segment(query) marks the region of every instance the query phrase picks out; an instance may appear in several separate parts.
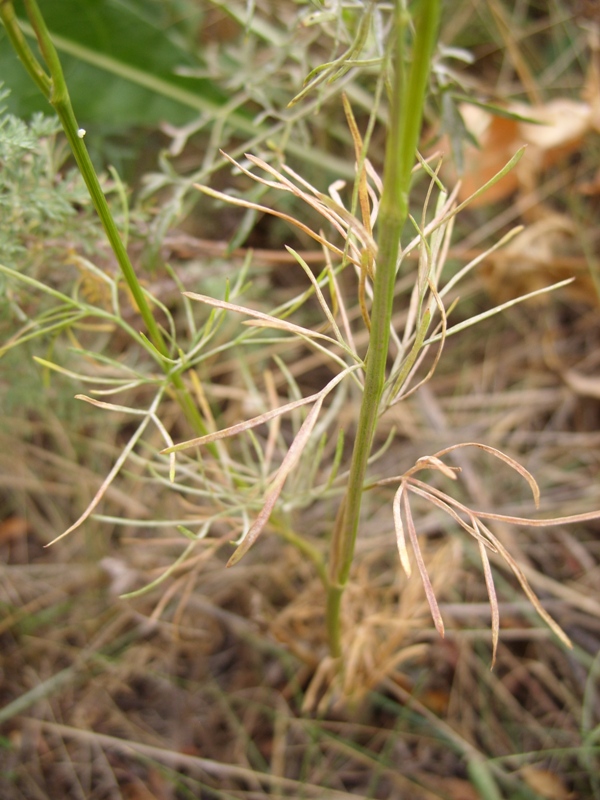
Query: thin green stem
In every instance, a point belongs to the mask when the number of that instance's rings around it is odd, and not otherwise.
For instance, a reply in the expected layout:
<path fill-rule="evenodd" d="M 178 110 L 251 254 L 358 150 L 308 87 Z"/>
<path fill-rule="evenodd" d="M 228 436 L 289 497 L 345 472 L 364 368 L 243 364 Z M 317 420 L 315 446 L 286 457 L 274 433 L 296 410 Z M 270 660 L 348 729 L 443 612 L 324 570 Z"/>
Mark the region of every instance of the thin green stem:
<path fill-rule="evenodd" d="M 12 0 L 0 0 L 0 16 L 13 47 L 31 77 L 57 113 L 95 208 L 125 280 L 149 334 L 149 338 L 159 355 L 169 357 L 169 349 L 138 279 L 111 212 L 84 142 L 85 131 L 80 129 L 76 120 L 59 57 L 36 0 L 24 0 L 26 10 L 49 74 L 40 65 L 23 36 L 16 17 Z M 173 371 L 159 359 L 172 385 L 178 401 L 186 417 L 195 430 L 202 434 L 206 433 L 205 425 L 187 389 L 179 370 Z"/>
<path fill-rule="evenodd" d="M 436 39 L 440 10 L 440 0 L 422 0 L 414 16 L 415 33 L 410 71 L 405 75 L 405 43 L 410 19 L 400 0 L 396 0 L 392 51 L 394 70 L 391 101 L 390 124 L 387 136 L 383 191 L 380 205 L 377 267 L 374 281 L 370 340 L 366 363 L 365 382 L 346 495 L 340 507 L 332 537 L 329 568 L 329 584 L 326 615 L 330 649 L 333 658 L 341 656 L 341 600 L 351 569 L 359 524 L 362 496 L 368 461 L 372 446 L 385 379 L 396 272 L 400 246 L 400 236 L 408 215 L 408 202 L 412 171 L 419 134 L 432 54 Z"/>
<path fill-rule="evenodd" d="M 321 580 L 326 590 L 328 589 L 329 585 L 328 575 L 323 556 L 321 552 L 303 537 L 297 534 L 283 522 L 276 526 L 277 532 L 288 542 L 294 546 L 297 550 L 308 557 L 312 561 Z"/>
<path fill-rule="evenodd" d="M 50 73 L 50 90 L 46 97 L 54 108 L 61 122 L 79 169 L 83 177 L 110 244 L 117 258 L 121 270 L 146 327 L 152 342 L 161 354 L 169 355 L 161 332 L 155 320 L 129 258 L 101 187 L 83 139 L 83 133 L 78 126 L 72 106 L 59 58 L 36 0 L 25 0 L 26 11 L 36 35 L 39 47 Z M 17 54 L 22 57 L 20 49 Z"/>
<path fill-rule="evenodd" d="M 1 18 L 9 39 L 15 51 L 31 77 L 38 87 L 42 94 L 48 97 L 52 86 L 52 82 L 31 51 L 23 35 L 18 23 L 14 10 L 12 0 L 0 0 L 0 18 Z"/>

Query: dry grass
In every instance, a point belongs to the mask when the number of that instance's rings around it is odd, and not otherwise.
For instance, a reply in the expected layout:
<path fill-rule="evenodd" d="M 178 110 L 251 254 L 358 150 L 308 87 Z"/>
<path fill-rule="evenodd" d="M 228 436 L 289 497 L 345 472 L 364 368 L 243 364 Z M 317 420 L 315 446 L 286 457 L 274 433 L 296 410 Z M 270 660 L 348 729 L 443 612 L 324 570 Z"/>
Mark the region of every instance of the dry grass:
<path fill-rule="evenodd" d="M 55 418 L 3 434 L 4 484 L 14 493 L 6 505 L 14 514 L 2 526 L 2 634 L 3 701 L 23 704 L 4 711 L 3 797 L 227 797 L 231 796 L 477 798 L 465 770 L 474 752 L 483 754 L 511 797 L 595 797 L 599 608 L 596 590 L 599 552 L 597 524 L 547 531 L 503 529 L 499 532 L 546 606 L 576 645 L 567 653 L 535 616 L 500 562 L 495 565 L 502 624 L 496 668 L 490 673 L 489 611 L 475 545 L 426 508 L 418 524 L 430 573 L 447 627 L 444 642 L 436 636 L 419 580 L 402 578 L 397 562 L 390 499 L 371 497 L 345 616 L 348 659 L 343 703 L 331 692 L 324 655 L 322 589 L 310 565 L 293 548 L 268 537 L 233 570 L 224 570 L 228 537 L 206 540 L 202 549 L 155 591 L 127 602 L 117 595 L 155 579 L 182 549 L 180 538 L 151 529 L 91 525 L 86 549 L 79 537 L 48 550 L 42 549 L 92 489 L 95 482 L 59 452 L 67 434 Z M 385 454 L 377 472 L 454 441 L 483 437 L 516 455 L 541 479 L 544 512 L 563 515 L 593 506 L 599 441 L 593 401 L 574 392 L 547 363 L 533 333 L 517 336 L 514 325 L 503 323 L 486 339 L 487 359 L 464 365 L 463 343 L 456 343 L 456 364 L 397 412 L 393 421 L 405 435 Z M 530 514 L 534 509 L 507 469 L 492 475 L 480 456 L 463 457 L 460 465 L 474 505 L 507 514 Z M 570 307 L 557 300 L 535 316 L 564 314 L 562 330 L 553 329 L 564 357 L 580 363 L 582 350 L 593 340 L 595 307 L 580 308 L 574 320 Z M 155 498 L 134 473 L 107 500 L 106 512 L 134 516 L 173 500 Z M 331 508 L 309 508 L 300 522 L 318 542 Z M 162 508 L 162 516 L 185 517 L 184 507 Z M 523 308 L 516 324 L 529 327 L 531 314 Z M 41 442 L 52 442 L 54 452 L 43 454 Z"/>

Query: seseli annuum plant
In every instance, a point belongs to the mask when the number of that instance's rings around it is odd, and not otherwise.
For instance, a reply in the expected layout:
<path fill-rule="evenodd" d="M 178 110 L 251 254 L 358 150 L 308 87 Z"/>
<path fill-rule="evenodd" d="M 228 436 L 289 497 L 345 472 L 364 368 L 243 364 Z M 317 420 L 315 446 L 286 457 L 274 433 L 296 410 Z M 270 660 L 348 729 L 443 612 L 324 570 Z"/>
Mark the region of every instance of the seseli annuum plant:
<path fill-rule="evenodd" d="M 516 300 L 452 325 L 456 285 L 493 251 L 510 241 L 516 229 L 447 279 L 445 270 L 455 216 L 516 164 L 521 152 L 471 198 L 459 204 L 440 178 L 441 157 L 423 157 L 417 150 L 437 42 L 440 0 L 422 0 L 409 9 L 399 0 L 385 8 L 367 2 L 353 42 L 344 56 L 314 71 L 290 105 L 302 104 L 309 93 L 338 80 L 359 63 L 378 66 L 373 108 L 366 131 L 362 134 L 349 98 L 341 98 L 355 153 L 356 175 L 350 201 L 344 201 L 342 180 L 330 185 L 327 194 L 285 163 L 278 150 L 236 158 L 223 154 L 237 173 L 309 206 L 322 220 L 318 229 L 285 211 L 200 185 L 196 187 L 210 198 L 281 218 L 318 244 L 322 257 L 317 272 L 298 251 L 287 248 L 306 280 L 306 291 L 276 307 L 261 311 L 248 304 L 247 262 L 219 297 L 184 290 L 184 314 L 178 319 L 140 284 L 84 146 L 85 133 L 76 123 L 57 55 L 35 0 L 24 0 L 47 69 L 38 62 L 21 33 L 11 1 L 0 4 L 0 15 L 15 50 L 57 112 L 121 270 L 113 275 L 81 257 L 78 264 L 108 288 L 108 302 L 96 306 L 3 265 L 9 279 L 50 295 L 61 307 L 65 326 L 91 317 L 125 332 L 143 357 L 131 364 L 86 349 L 86 369 L 42 361 L 45 366 L 95 386 L 95 397 L 79 396 L 93 405 L 139 421 L 98 492 L 80 518 L 58 540 L 89 518 L 128 459 L 142 461 L 155 487 L 169 487 L 186 501 L 189 512 L 180 519 L 156 520 L 157 527 L 177 527 L 190 541 L 176 562 L 157 579 L 128 598 L 159 584 L 189 559 L 199 546 L 219 547 L 223 537 L 209 538 L 213 527 L 238 540 L 228 565 L 236 565 L 268 526 L 312 561 L 325 590 L 325 617 L 330 656 L 325 672 L 338 673 L 345 653 L 343 598 L 351 577 L 364 493 L 390 484 L 396 488 L 390 516 L 394 521 L 400 564 L 409 578 L 415 563 L 436 628 L 442 636 L 445 629 L 420 545 L 411 500 L 418 497 L 435 506 L 477 541 L 491 607 L 494 661 L 499 635 L 499 613 L 489 554 L 503 557 L 542 618 L 568 647 L 570 641 L 537 600 L 524 573 L 490 526 L 497 521 L 522 526 L 557 525 L 596 518 L 598 512 L 545 520 L 505 516 L 471 508 L 418 475 L 428 470 L 456 483 L 461 470 L 444 460 L 459 448 L 476 447 L 511 467 L 528 483 L 537 506 L 540 492 L 532 475 L 509 456 L 482 443 L 461 443 L 422 457 L 401 475 L 371 478 L 367 470 L 382 452 L 374 449 L 379 420 L 386 410 L 403 401 L 432 376 L 448 338 L 507 307 Z M 207 381 L 210 364 L 229 355 L 238 367 L 252 413 L 219 429 Z M 322 499 L 335 499 L 338 508 L 325 551 L 300 534 L 295 523 L 303 509 Z M 285 355 L 303 348 L 316 352 L 333 374 L 316 392 L 303 395 Z M 369 160 L 369 146 L 387 94 L 387 123 L 383 177 Z M 174 444 L 171 422 L 160 412 L 169 396 L 176 400 L 194 436 Z M 349 442 L 338 420 L 342 408 L 357 394 L 361 404 Z M 123 282 L 148 334 L 142 336 L 124 317 L 120 290 Z M 317 302 L 323 320 L 309 327 L 293 319 L 309 300 Z M 410 215 L 411 188 L 417 179 L 428 184 L 419 216 Z M 143 439 L 151 422 L 166 445 L 161 451 Z M 411 286 L 402 315 L 393 315 L 401 287 Z M 377 58 L 360 59 L 377 29 Z M 113 404 L 97 397 L 117 394 L 134 399 Z M 262 364 L 260 382 L 252 373 L 252 363 Z M 144 407 L 135 404 L 151 388 L 152 395 Z M 282 403 L 277 389 L 287 385 L 289 397 Z M 199 323 L 193 302 L 207 309 Z M 148 520 L 127 520 L 129 525 L 148 524 Z M 240 316 L 244 326 L 231 325 Z"/>
<path fill-rule="evenodd" d="M 196 187 L 212 198 L 283 218 L 316 241 L 323 250 L 324 269 L 316 277 L 299 253 L 288 248 L 309 280 L 325 319 L 318 329 L 299 328 L 282 313 L 269 315 L 239 305 L 187 291 L 185 296 L 214 308 L 226 309 L 250 318 L 246 324 L 254 328 L 272 328 L 303 339 L 308 346 L 325 353 L 337 375 L 318 392 L 216 432 L 175 445 L 162 452 L 170 454 L 209 444 L 273 421 L 303 405 L 310 408 L 264 495 L 262 508 L 244 533 L 228 565 L 235 565 L 248 551 L 278 509 L 285 484 L 303 458 L 311 458 L 325 398 L 330 396 L 330 408 L 338 408 L 344 380 L 359 384 L 362 395 L 349 468 L 346 473 L 327 560 L 288 531 L 284 535 L 314 558 L 327 595 L 326 622 L 330 653 L 335 661 L 342 656 L 342 597 L 349 580 L 360 522 L 361 501 L 366 488 L 373 488 L 367 477 L 378 419 L 389 408 L 407 397 L 432 376 L 448 337 L 513 304 L 509 303 L 450 327 L 445 302 L 455 285 L 490 253 L 510 240 L 520 229 L 513 230 L 488 251 L 470 262 L 451 278 L 444 281 L 444 268 L 455 215 L 510 170 L 523 154 L 520 150 L 499 174 L 459 206 L 439 178 L 440 158 L 425 160 L 416 152 L 439 22 L 439 2 L 420 2 L 412 17 L 401 2 L 396 2 L 389 23 L 389 39 L 376 97 L 387 80 L 390 111 L 382 181 L 367 158 L 368 141 L 361 136 L 347 97 L 341 97 L 355 147 L 357 175 L 350 209 L 346 208 L 340 195 L 344 182 L 332 185 L 326 196 L 284 163 L 278 169 L 264 159 L 248 154 L 243 164 L 223 154 L 241 172 L 265 186 L 296 196 L 323 217 L 324 225 L 319 231 L 309 229 L 302 221 L 274 209 L 201 186 Z M 447 465 L 442 459 L 459 448 L 476 447 L 509 465 L 529 483 L 537 508 L 540 494 L 534 477 L 516 461 L 496 449 L 479 443 L 461 443 L 420 459 L 404 474 L 376 481 L 376 485 L 397 485 L 392 509 L 401 566 L 409 578 L 412 570 L 407 544 L 408 538 L 437 631 L 443 636 L 444 625 L 419 544 L 410 503 L 410 495 L 423 498 L 447 514 L 477 541 L 491 607 L 494 664 L 499 634 L 499 611 L 488 552 L 499 554 L 511 568 L 531 603 L 564 644 L 570 646 L 569 638 L 542 607 L 519 565 L 484 521 L 493 520 L 524 526 L 554 525 L 594 518 L 597 512 L 542 521 L 511 517 L 474 510 L 416 477 L 421 470 L 434 470 L 455 481 L 461 469 Z M 347 267 L 354 271 L 362 322 L 369 338 L 365 353 L 357 346 L 339 276 Z M 395 332 L 392 319 L 396 288 L 416 250 L 418 263 L 402 334 Z M 409 215 L 410 186 L 416 171 L 424 171 L 430 183 L 420 221 Z M 325 72 L 340 64 L 330 64 L 307 80 L 307 86 L 289 105 L 301 100 Z M 435 349 L 432 365 L 419 381 L 416 374 L 431 348 Z M 325 487 L 342 482 L 331 477 Z M 338 236 L 325 237 L 324 228 Z"/>

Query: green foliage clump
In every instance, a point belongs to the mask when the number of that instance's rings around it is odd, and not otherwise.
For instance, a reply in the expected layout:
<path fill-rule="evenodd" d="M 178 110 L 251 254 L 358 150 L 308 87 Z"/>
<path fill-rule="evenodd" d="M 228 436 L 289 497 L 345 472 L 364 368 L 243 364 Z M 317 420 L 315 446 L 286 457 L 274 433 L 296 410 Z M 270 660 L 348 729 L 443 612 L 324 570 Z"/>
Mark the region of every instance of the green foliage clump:
<path fill-rule="evenodd" d="M 39 261 L 41 253 L 62 243 L 63 247 L 72 239 L 74 230 L 82 244 L 98 228 L 89 212 L 91 205 L 83 180 L 76 169 L 61 170 L 68 154 L 60 134 L 59 120 L 36 113 L 28 123 L 2 111 L 0 115 L 0 211 L 4 222 L 0 228 L 0 259 L 4 265 L 24 269 Z"/>

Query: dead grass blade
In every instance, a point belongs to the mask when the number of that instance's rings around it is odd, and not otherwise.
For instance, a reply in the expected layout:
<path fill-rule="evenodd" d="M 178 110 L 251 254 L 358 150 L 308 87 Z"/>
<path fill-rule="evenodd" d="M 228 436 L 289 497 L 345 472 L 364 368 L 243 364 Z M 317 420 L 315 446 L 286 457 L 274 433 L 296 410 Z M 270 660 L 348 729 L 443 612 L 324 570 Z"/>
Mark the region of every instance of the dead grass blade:
<path fill-rule="evenodd" d="M 183 451 L 192 447 L 198 447 L 239 434 L 277 418 L 288 412 L 312 403 L 319 399 L 321 392 L 314 394 L 286 404 L 279 406 L 252 418 L 222 429 L 177 444 L 164 449 L 160 454 L 169 454 Z"/>
<path fill-rule="evenodd" d="M 411 378 L 411 370 L 416 372 L 429 347 L 423 343 L 429 326 L 432 314 L 431 310 L 427 308 L 424 313 L 416 334 L 414 343 L 396 381 L 390 405 L 394 404 L 410 396 L 431 379 L 434 374 L 442 354 L 445 342 L 447 326 L 447 319 L 446 312 L 440 297 L 431 279 L 429 279 L 429 287 L 439 311 L 441 319 L 441 331 L 438 348 L 431 366 L 426 375 L 414 386 L 403 392 L 402 388 Z"/>
<path fill-rule="evenodd" d="M 31 719 L 31 724 L 45 729 L 66 738 L 70 738 L 120 753 L 124 756 L 136 755 L 141 759 L 150 759 L 175 769 L 202 771 L 217 778 L 236 779 L 253 784 L 257 782 L 273 790 L 287 790 L 295 792 L 297 797 L 308 794 L 320 800 L 325 797 L 331 800 L 352 800 L 356 795 L 333 789 L 328 789 L 324 792 L 323 788 L 309 783 L 253 770 L 251 768 L 230 764 L 144 743 L 52 722 L 48 722 Z"/>
<path fill-rule="evenodd" d="M 293 226 L 298 228 L 311 238 L 341 258 L 344 258 L 344 251 L 331 243 L 322 236 L 316 233 L 308 226 L 300 222 L 293 217 L 270 207 L 247 201 L 207 187 L 196 184 L 196 188 L 203 193 L 209 196 L 229 204 L 260 211 L 261 213 L 268 214 L 284 220 Z"/>
<path fill-rule="evenodd" d="M 424 562 L 417 535 L 407 494 L 405 493 L 402 498 L 403 508 L 405 514 L 409 536 L 421 578 L 436 630 L 443 638 L 444 634 L 444 624 L 430 579 Z"/>
<path fill-rule="evenodd" d="M 305 273 L 311 283 L 320 306 L 332 329 L 339 344 L 348 350 L 348 346 L 344 340 L 335 320 L 333 314 L 326 301 L 318 281 L 310 268 L 299 253 L 292 248 L 286 245 L 286 250 L 294 257 Z"/>
<path fill-rule="evenodd" d="M 453 507 L 456 502 L 447 495 L 422 482 L 411 478 L 408 482 L 408 487 L 411 492 L 421 497 L 439 508 L 447 514 L 453 519 L 470 535 L 496 553 L 495 548 L 475 529 L 459 515 Z"/>
<path fill-rule="evenodd" d="M 148 412 L 142 409 L 136 409 L 128 407 L 105 402 L 79 394 L 74 397 L 99 408 L 140 416 L 148 414 Z M 170 435 L 157 415 L 152 413 L 149 416 L 156 426 L 165 442 L 169 446 L 173 446 L 173 441 Z M 173 483 L 175 476 L 175 463 L 174 456 L 171 452 L 170 457 L 170 479 Z"/>
<path fill-rule="evenodd" d="M 524 572 L 509 552 L 481 519 L 488 519 L 521 526 L 540 527 L 587 521 L 600 518 L 600 511 L 544 520 L 535 520 L 473 510 L 439 490 L 412 477 L 415 472 L 425 468 L 437 469 L 450 478 L 456 479 L 456 472 L 441 461 L 440 457 L 463 447 L 474 446 L 504 462 L 518 473 L 529 485 L 537 507 L 539 507 L 539 487 L 532 474 L 514 459 L 495 448 L 478 443 L 468 442 L 451 446 L 440 451 L 433 456 L 418 459 L 414 467 L 398 478 L 386 479 L 379 484 L 401 481 L 393 502 L 393 512 L 399 555 L 404 571 L 409 575 L 404 527 L 401 515 L 401 507 L 404 513 L 410 539 L 436 627 L 443 636 L 443 624 L 419 546 L 408 498 L 408 490 L 427 500 L 448 514 L 467 532 L 477 540 L 491 609 L 492 640 L 493 644 L 492 668 L 496 659 L 499 636 L 499 608 L 488 555 L 488 548 L 502 557 L 517 579 L 523 591 L 539 615 L 567 648 L 573 648 L 570 639 L 543 607 L 530 585 Z M 461 515 L 470 519 L 470 525 Z"/>

